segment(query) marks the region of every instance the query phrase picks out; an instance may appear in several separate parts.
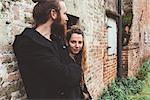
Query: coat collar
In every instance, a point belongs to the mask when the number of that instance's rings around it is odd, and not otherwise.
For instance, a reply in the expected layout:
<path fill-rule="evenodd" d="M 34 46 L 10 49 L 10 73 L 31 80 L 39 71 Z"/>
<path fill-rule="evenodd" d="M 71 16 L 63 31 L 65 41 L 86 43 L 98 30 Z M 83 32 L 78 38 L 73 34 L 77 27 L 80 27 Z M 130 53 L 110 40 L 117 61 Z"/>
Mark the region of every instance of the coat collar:
<path fill-rule="evenodd" d="M 50 41 L 43 36 L 33 28 L 26 28 L 23 32 L 23 36 L 26 36 L 33 40 L 35 42 L 43 46 L 47 47 L 52 48 L 52 46 L 55 46 L 53 47 L 57 48 L 56 45 L 54 45 L 52 45 L 56 43 L 54 41 Z"/>

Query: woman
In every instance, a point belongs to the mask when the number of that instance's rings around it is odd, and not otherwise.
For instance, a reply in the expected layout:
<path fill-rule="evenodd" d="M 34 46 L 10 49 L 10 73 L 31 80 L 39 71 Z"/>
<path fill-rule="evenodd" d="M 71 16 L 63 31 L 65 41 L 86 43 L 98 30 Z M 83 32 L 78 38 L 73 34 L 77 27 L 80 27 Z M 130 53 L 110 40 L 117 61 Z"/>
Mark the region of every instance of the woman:
<path fill-rule="evenodd" d="M 66 37 L 66 44 L 68 49 L 69 57 L 68 62 L 73 62 L 79 64 L 81 67 L 82 65 L 81 66 L 82 55 L 82 51 L 84 43 L 84 37 L 83 32 L 76 26 L 74 26 L 67 32 Z M 75 98 L 79 99 L 80 97 L 80 99 L 89 100 L 91 99 L 91 97 L 89 93 L 85 84 L 83 71 L 82 69 L 82 74 L 80 82 L 80 85 L 77 87 L 72 89 L 72 92 L 70 92 L 74 97 Z"/>

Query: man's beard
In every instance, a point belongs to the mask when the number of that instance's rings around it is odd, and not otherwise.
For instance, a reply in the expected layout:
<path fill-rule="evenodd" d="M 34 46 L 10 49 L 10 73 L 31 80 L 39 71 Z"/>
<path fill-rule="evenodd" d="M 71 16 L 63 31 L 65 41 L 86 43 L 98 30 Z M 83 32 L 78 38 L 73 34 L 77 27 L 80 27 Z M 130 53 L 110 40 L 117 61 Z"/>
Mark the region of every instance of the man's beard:
<path fill-rule="evenodd" d="M 64 39 L 65 35 L 65 25 L 61 24 L 59 20 L 57 20 L 53 22 L 51 26 L 51 30 L 52 36 L 56 36 L 55 37 L 60 39 Z"/>

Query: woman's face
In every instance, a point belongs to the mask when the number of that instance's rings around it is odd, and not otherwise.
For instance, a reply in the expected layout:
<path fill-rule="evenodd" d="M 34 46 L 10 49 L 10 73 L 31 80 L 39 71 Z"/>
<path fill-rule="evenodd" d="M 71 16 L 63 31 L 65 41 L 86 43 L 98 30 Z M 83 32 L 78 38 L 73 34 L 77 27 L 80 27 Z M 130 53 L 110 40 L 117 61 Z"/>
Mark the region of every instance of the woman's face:
<path fill-rule="evenodd" d="M 81 34 L 73 33 L 69 41 L 68 42 L 69 51 L 73 54 L 78 54 L 81 50 L 83 46 L 83 36 Z"/>

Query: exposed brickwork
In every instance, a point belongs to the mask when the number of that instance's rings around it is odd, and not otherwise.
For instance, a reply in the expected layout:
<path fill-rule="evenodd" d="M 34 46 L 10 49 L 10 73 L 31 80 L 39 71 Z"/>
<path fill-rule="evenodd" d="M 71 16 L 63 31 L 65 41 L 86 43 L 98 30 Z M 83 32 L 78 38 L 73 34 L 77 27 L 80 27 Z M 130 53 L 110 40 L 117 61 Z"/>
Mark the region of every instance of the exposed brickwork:
<path fill-rule="evenodd" d="M 113 81 L 116 77 L 117 71 L 117 59 L 116 55 L 111 55 L 113 56 L 109 56 L 104 63 L 103 76 L 103 80 L 105 85 L 106 85 L 112 82 L 112 79 Z"/>
<path fill-rule="evenodd" d="M 139 45 L 135 44 L 137 45 L 133 44 L 128 46 L 130 47 L 127 49 L 129 49 L 128 52 L 128 76 L 132 76 L 136 75 L 139 67 L 140 67 L 140 63 L 139 50 Z"/>
<path fill-rule="evenodd" d="M 149 53 L 150 47 L 149 49 L 150 45 L 149 43 L 150 41 L 149 39 L 150 35 L 150 28 L 149 30 L 150 22 L 150 18 L 149 20 L 150 14 L 149 7 L 148 5 L 150 4 L 150 0 L 144 0 L 136 1 L 138 0 L 133 0 L 133 12 L 134 16 L 133 17 L 133 21 L 131 31 L 132 35 L 131 33 L 131 41 L 129 42 L 128 61 L 128 76 L 132 76 L 136 74 L 138 70 L 138 68 L 141 64 L 143 60 L 149 57 L 150 57 L 150 51 Z M 144 35 L 145 31 L 147 34 L 147 41 L 149 42 L 145 43 L 144 41 L 144 37 L 145 39 Z"/>
<path fill-rule="evenodd" d="M 12 45 L 14 38 L 15 35 L 21 33 L 25 26 L 30 26 L 30 25 L 26 19 L 28 18 L 32 19 L 32 15 L 31 13 L 33 5 L 33 4 L 31 1 L 27 0 L 0 0 L 0 99 L 5 100 L 11 100 L 22 99 L 26 98 L 26 94 L 20 76 L 18 69 L 17 62 L 13 52 Z"/>
<path fill-rule="evenodd" d="M 128 76 L 128 46 L 124 46 L 126 47 L 123 47 L 122 54 L 122 60 L 123 72 L 123 76 L 126 77 Z"/>

